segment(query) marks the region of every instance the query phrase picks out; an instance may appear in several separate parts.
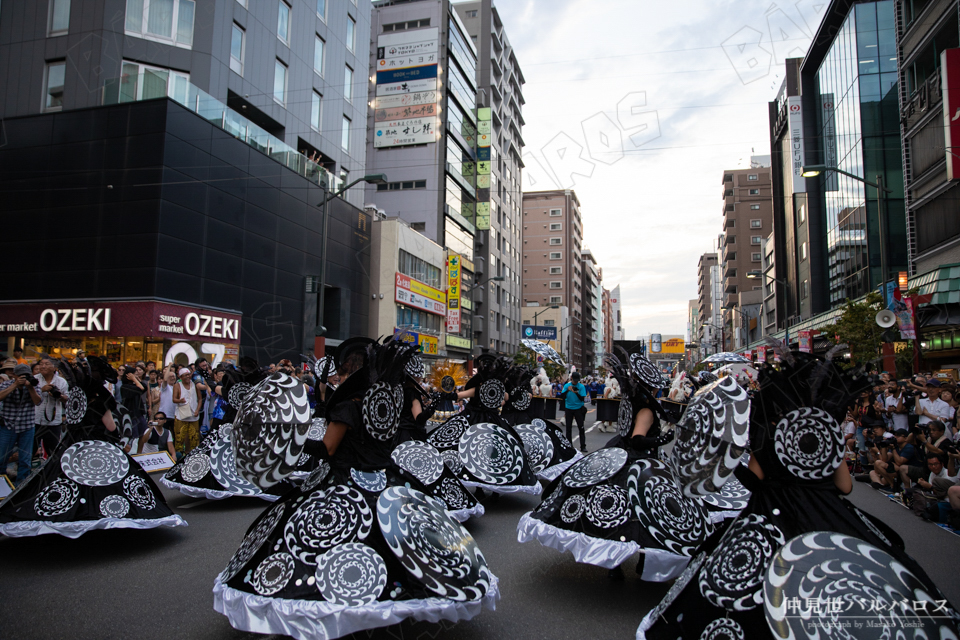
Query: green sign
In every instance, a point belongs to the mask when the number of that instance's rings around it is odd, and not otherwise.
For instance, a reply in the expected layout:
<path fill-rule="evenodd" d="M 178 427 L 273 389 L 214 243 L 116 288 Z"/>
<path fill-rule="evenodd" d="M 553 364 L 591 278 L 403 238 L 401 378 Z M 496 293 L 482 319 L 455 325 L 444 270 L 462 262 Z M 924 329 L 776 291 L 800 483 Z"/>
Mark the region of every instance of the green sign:
<path fill-rule="evenodd" d="M 446 342 L 447 346 L 450 346 L 465 349 L 472 349 L 472 340 L 453 335 L 446 335 Z"/>

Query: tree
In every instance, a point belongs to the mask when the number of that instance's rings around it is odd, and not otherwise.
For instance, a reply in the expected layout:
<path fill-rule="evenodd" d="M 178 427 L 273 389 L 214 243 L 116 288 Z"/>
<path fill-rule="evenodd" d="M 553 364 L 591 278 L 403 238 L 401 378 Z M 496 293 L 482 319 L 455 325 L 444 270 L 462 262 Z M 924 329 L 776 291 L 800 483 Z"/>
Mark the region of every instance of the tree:
<path fill-rule="evenodd" d="M 884 329 L 878 326 L 875 321 L 875 317 L 882 307 L 882 298 L 878 292 L 870 292 L 866 296 L 864 301 L 858 302 L 847 300 L 840 315 L 835 324 L 822 328 L 820 332 L 831 338 L 837 337 L 840 343 L 845 343 L 849 345 L 851 356 L 851 364 L 858 365 L 876 361 L 880 356 L 880 350 L 883 339 Z"/>
<path fill-rule="evenodd" d="M 523 365 L 538 369 L 542 366 L 551 380 L 561 376 L 565 373 L 565 368 L 551 361 L 546 359 L 541 363 L 537 363 L 537 354 L 526 346 L 522 346 L 513 356 L 513 360 L 516 364 Z M 559 355 L 564 358 L 563 354 Z"/>

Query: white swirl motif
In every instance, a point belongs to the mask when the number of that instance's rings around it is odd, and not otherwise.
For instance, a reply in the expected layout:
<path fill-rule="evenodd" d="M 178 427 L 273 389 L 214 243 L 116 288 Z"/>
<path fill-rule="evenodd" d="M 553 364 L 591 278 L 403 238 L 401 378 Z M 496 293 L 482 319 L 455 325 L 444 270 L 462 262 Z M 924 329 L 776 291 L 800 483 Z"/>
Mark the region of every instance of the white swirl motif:
<path fill-rule="evenodd" d="M 251 384 L 247 382 L 237 382 L 230 387 L 227 396 L 227 401 L 230 406 L 239 410 L 243 404 L 244 400 L 252 388 Z"/>
<path fill-rule="evenodd" d="M 614 529 L 624 524 L 629 520 L 630 514 L 627 492 L 617 485 L 601 484 L 593 487 L 589 490 L 586 500 L 586 516 L 588 521 L 595 526 L 602 529 Z"/>
<path fill-rule="evenodd" d="M 745 632 L 739 623 L 732 619 L 728 618 L 720 618 L 712 621 L 705 627 L 700 636 L 699 640 L 745 640 Z"/>
<path fill-rule="evenodd" d="M 551 516 L 560 506 L 564 502 L 565 484 L 562 482 L 557 482 L 554 489 L 547 498 L 542 501 L 540 505 L 535 508 L 534 512 L 539 515 L 544 519 Z"/>
<path fill-rule="evenodd" d="M 470 533 L 448 515 L 443 504 L 419 491 L 394 485 L 383 491 L 377 501 L 377 517 L 384 540 L 405 569 L 418 578 L 427 590 L 441 597 L 460 602 L 480 600 L 489 589 L 493 578 L 484 558 Z"/>
<path fill-rule="evenodd" d="M 257 567 L 252 576 L 250 583 L 255 592 L 262 596 L 271 596 L 285 588 L 293 576 L 295 568 L 294 558 L 290 554 L 283 552 L 279 552 L 266 557 Z"/>
<path fill-rule="evenodd" d="M 387 478 L 384 470 L 378 470 L 370 472 L 361 471 L 351 468 L 350 473 L 351 478 L 356 485 L 362 490 L 373 493 L 377 493 L 383 490 L 387 484 Z"/>
<path fill-rule="evenodd" d="M 437 450 L 432 446 L 424 442 L 412 440 L 399 445 L 391 452 L 391 459 L 401 468 L 414 476 L 425 485 L 432 485 L 440 478 L 443 472 L 444 464 Z"/>
<path fill-rule="evenodd" d="M 408 361 L 404 369 L 407 374 L 416 379 L 424 378 L 425 373 L 425 368 L 422 359 L 417 355 L 413 355 Z"/>
<path fill-rule="evenodd" d="M 629 458 L 627 452 L 620 448 L 612 447 L 593 452 L 587 455 L 565 472 L 563 476 L 563 483 L 572 488 L 586 488 L 608 480 L 617 474 L 624 466 Z"/>
<path fill-rule="evenodd" d="M 673 553 L 689 556 L 703 543 L 712 531 L 705 509 L 699 502 L 684 496 L 665 463 L 655 459 L 643 459 L 630 466 L 627 479 L 628 498 L 635 514 L 641 525 L 660 547 Z"/>
<path fill-rule="evenodd" d="M 232 579 L 252 558 L 271 535 L 273 531 L 282 518 L 285 510 L 285 502 L 281 501 L 276 503 L 261 515 L 252 528 L 245 536 L 240 546 L 220 576 L 221 582 L 226 582 Z"/>
<path fill-rule="evenodd" d="M 338 604 L 355 607 L 372 604 L 378 600 L 387 583 L 387 571 L 385 562 L 373 548 L 361 543 L 345 543 L 325 553 L 318 560 L 315 575 L 317 588 L 325 600 Z"/>
<path fill-rule="evenodd" d="M 307 477 L 304 481 L 301 487 L 301 492 L 305 494 L 314 490 L 326 477 L 330 471 L 330 465 L 325 461 L 321 461 L 318 466 Z"/>
<path fill-rule="evenodd" d="M 469 424 L 465 417 L 461 415 L 455 415 L 444 422 L 431 432 L 427 437 L 427 442 L 441 451 L 457 448 L 462 436 L 469 426 Z"/>
<path fill-rule="evenodd" d="M 525 461 L 525 455 L 521 444 L 507 431 L 492 423 L 479 423 L 469 427 L 461 439 L 459 445 L 460 460 L 465 470 L 481 482 L 497 485 L 504 485 L 512 483 L 520 477 Z"/>
<path fill-rule="evenodd" d="M 463 466 L 460 460 L 459 451 L 456 449 L 447 449 L 449 450 L 442 451 L 440 455 L 445 465 L 455 475 L 459 475 L 463 468 Z"/>
<path fill-rule="evenodd" d="M 778 459 L 791 474 L 802 480 L 824 480 L 830 478 L 842 462 L 843 438 L 839 425 L 832 416 L 822 409 L 809 407 L 804 407 L 788 412 L 776 425 L 774 436 L 774 449 Z"/>
<path fill-rule="evenodd" d="M 532 396 L 529 390 L 523 387 L 519 387 L 510 392 L 510 401 L 514 408 L 519 411 L 524 411 L 528 409 L 531 403 Z"/>
<path fill-rule="evenodd" d="M 702 499 L 704 503 L 713 508 L 720 510 L 741 511 L 747 507 L 751 494 L 736 477 L 732 477 L 724 483 L 719 493 L 706 495 Z"/>
<path fill-rule="evenodd" d="M 285 524 L 283 536 L 287 549 L 304 564 L 313 565 L 317 563 L 317 556 L 338 545 L 350 541 L 366 539 L 371 530 L 374 515 L 360 492 L 353 488 L 341 484 L 324 491 L 314 493 L 300 504 Z"/>
<path fill-rule="evenodd" d="M 701 595 L 713 605 L 727 610 L 742 611 L 752 610 L 763 603 L 762 585 L 766 568 L 776 552 L 786 541 L 780 529 L 761 515 L 750 514 L 736 520 L 724 535 L 718 546 L 705 562 L 698 577 L 698 582 Z"/>
<path fill-rule="evenodd" d="M 64 418 L 68 424 L 79 424 L 83 419 L 86 414 L 88 407 L 88 400 L 84 391 L 78 387 L 73 387 L 68 394 L 64 414 Z"/>
<path fill-rule="evenodd" d="M 307 439 L 315 441 L 322 441 L 326 432 L 326 420 L 321 417 L 312 419 L 310 427 L 307 433 Z"/>
<path fill-rule="evenodd" d="M 659 389 L 667 387 L 669 383 L 664 375 L 651 361 L 641 354 L 636 353 L 630 355 L 630 369 L 637 379 L 646 385 L 655 389 Z"/>
<path fill-rule="evenodd" d="M 482 406 L 489 410 L 498 410 L 504 401 L 505 387 L 502 381 L 496 378 L 492 378 L 482 382 L 477 390 L 477 396 Z"/>
<path fill-rule="evenodd" d="M 153 510 L 156 506 L 156 498 L 151 488 L 142 477 L 135 475 L 131 475 L 124 480 L 123 485 L 124 494 L 130 502 L 139 508 L 145 510 Z"/>
<path fill-rule="evenodd" d="M 549 465 L 554 455 L 554 447 L 552 441 L 544 429 L 539 429 L 531 425 L 519 424 L 514 426 L 514 430 L 519 434 L 532 469 L 535 473 L 541 471 Z"/>
<path fill-rule="evenodd" d="M 617 419 L 618 433 L 621 437 L 628 437 L 632 432 L 634 428 L 634 424 L 632 404 L 628 398 L 623 398 L 620 402 Z"/>
<path fill-rule="evenodd" d="M 561 508 L 560 514 L 563 521 L 569 524 L 577 520 L 584 514 L 586 506 L 586 502 L 582 494 L 574 494 L 565 500 Z"/>
<path fill-rule="evenodd" d="M 211 461 L 209 456 L 206 452 L 194 450 L 190 452 L 187 458 L 183 460 L 183 466 L 181 469 L 181 476 L 186 482 L 195 483 L 201 480 L 211 469 Z"/>
<path fill-rule="evenodd" d="M 100 512 L 104 517 L 113 518 L 121 518 L 127 515 L 129 511 L 130 505 L 126 499 L 118 495 L 114 494 L 105 497 L 100 503 L 99 508 Z"/>
<path fill-rule="evenodd" d="M 217 482 L 223 486 L 224 490 L 234 495 L 254 496 L 261 493 L 260 489 L 237 472 L 235 453 L 233 446 L 232 427 L 220 429 L 220 437 L 212 447 L 209 457 L 210 465 L 210 471 Z"/>
<path fill-rule="evenodd" d="M 128 474 L 130 469 L 127 455 L 115 445 L 99 440 L 83 440 L 72 445 L 65 450 L 61 457 L 60 463 L 65 475 L 71 480 L 81 485 L 95 487 L 101 487 L 120 482 Z"/>
<path fill-rule="evenodd" d="M 399 424 L 399 418 L 401 406 L 397 403 L 393 387 L 385 382 L 378 382 L 373 384 L 364 396 L 362 404 L 362 415 L 366 431 L 375 439 L 382 442 L 390 441 L 395 434 Z"/>
<path fill-rule="evenodd" d="M 454 478 L 446 477 L 441 480 L 439 493 L 440 497 L 446 505 L 448 509 L 454 511 L 469 508 L 472 502 L 471 498 L 460 483 Z"/>
<path fill-rule="evenodd" d="M 79 497 L 79 486 L 67 478 L 58 478 L 40 490 L 34 502 L 34 509 L 40 517 L 50 517 L 59 515 L 68 511 L 76 504 Z"/>

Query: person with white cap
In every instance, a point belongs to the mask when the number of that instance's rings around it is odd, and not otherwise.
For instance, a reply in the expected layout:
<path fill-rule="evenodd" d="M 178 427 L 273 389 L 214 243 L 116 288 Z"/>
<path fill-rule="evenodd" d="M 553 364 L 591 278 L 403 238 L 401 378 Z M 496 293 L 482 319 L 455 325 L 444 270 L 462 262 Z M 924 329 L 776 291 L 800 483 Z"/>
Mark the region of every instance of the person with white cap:
<path fill-rule="evenodd" d="M 178 372 L 179 380 L 173 390 L 173 401 L 176 406 L 174 429 L 175 446 L 178 453 L 178 458 L 181 458 L 199 445 L 199 423 L 200 401 L 199 391 L 193 382 L 190 369 L 186 367 L 181 367 Z"/>

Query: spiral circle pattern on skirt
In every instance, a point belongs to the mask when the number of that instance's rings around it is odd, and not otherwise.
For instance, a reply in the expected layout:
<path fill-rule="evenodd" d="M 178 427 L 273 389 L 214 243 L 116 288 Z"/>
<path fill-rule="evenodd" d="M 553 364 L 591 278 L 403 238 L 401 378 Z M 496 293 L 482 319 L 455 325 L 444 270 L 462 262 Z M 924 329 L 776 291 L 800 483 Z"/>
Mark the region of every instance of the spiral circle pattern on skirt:
<path fill-rule="evenodd" d="M 123 480 L 123 488 L 124 494 L 131 503 L 144 510 L 153 510 L 156 506 L 156 498 L 151 488 L 146 481 L 141 476 L 132 475 Z"/>
<path fill-rule="evenodd" d="M 442 451 L 448 449 L 457 449 L 461 438 L 469 426 L 467 420 L 461 415 L 457 415 L 450 418 L 433 430 L 427 437 L 427 442 Z"/>
<path fill-rule="evenodd" d="M 202 451 L 198 451 L 194 450 L 183 462 L 181 470 L 181 476 L 185 481 L 193 483 L 200 481 L 211 469 L 211 461 L 209 455 Z"/>
<path fill-rule="evenodd" d="M 227 400 L 230 406 L 239 410 L 240 409 L 245 398 L 252 388 L 252 385 L 246 382 L 237 382 L 230 387 L 227 396 Z"/>
<path fill-rule="evenodd" d="M 401 468 L 414 476 L 425 485 L 432 485 L 439 479 L 443 472 L 444 464 L 437 450 L 427 443 L 412 440 L 396 446 L 391 453 L 391 459 Z"/>
<path fill-rule="evenodd" d="M 793 476 L 803 480 L 824 480 L 830 478 L 842 462 L 843 438 L 840 427 L 831 415 L 819 408 L 805 407 L 789 412 L 778 422 L 774 435 L 774 449 L 779 460 Z"/>
<path fill-rule="evenodd" d="M 301 491 L 305 494 L 314 490 L 326 477 L 330 470 L 329 464 L 325 461 L 321 461 L 318 465 L 307 477 L 303 482 L 301 486 Z"/>
<path fill-rule="evenodd" d="M 52 517 L 69 511 L 76 503 L 79 498 L 79 486 L 67 478 L 58 478 L 40 490 L 34 502 L 34 509 L 40 517 Z"/>
<path fill-rule="evenodd" d="M 720 618 L 712 621 L 705 627 L 698 640 L 745 640 L 745 632 L 739 623 L 732 619 L 728 618 Z"/>
<path fill-rule="evenodd" d="M 763 603 L 762 585 L 766 568 L 776 552 L 786 541 L 779 528 L 761 515 L 751 514 L 737 520 L 732 524 L 714 552 L 710 555 L 700 572 L 698 580 L 701 595 L 713 605 L 727 610 L 744 611 L 752 609 Z"/>
<path fill-rule="evenodd" d="M 723 485 L 719 493 L 706 495 L 702 499 L 704 503 L 713 508 L 718 510 L 741 511 L 748 505 L 751 494 L 736 477 L 730 477 Z"/>
<path fill-rule="evenodd" d="M 584 513 L 586 506 L 586 501 L 581 494 L 573 494 L 566 499 L 563 503 L 560 513 L 562 520 L 567 523 L 572 523 L 579 519 Z"/>
<path fill-rule="evenodd" d="M 413 355 L 406 364 L 404 369 L 407 374 L 418 380 L 425 376 L 425 368 L 422 359 L 417 355 Z"/>
<path fill-rule="evenodd" d="M 267 510 L 257 522 L 256 526 L 251 529 L 245 536 L 240 546 L 220 576 L 221 582 L 226 582 L 232 579 L 243 566 L 247 564 L 269 537 L 284 515 L 285 503 L 281 501 L 276 503 Z"/>
<path fill-rule="evenodd" d="M 618 434 L 622 437 L 628 437 L 632 433 L 634 426 L 634 422 L 632 404 L 628 398 L 623 398 L 620 403 L 617 420 Z"/>
<path fill-rule="evenodd" d="M 377 493 L 385 488 L 387 484 L 387 478 L 384 470 L 378 470 L 371 472 L 366 472 L 351 468 L 350 473 L 351 478 L 356 485 L 361 489 L 373 493 Z"/>
<path fill-rule="evenodd" d="M 524 411 L 528 409 L 531 403 L 532 396 L 529 390 L 521 387 L 510 392 L 510 401 L 514 408 L 520 411 Z"/>
<path fill-rule="evenodd" d="M 492 423 L 479 423 L 469 427 L 461 439 L 459 445 L 460 460 L 465 470 L 481 482 L 497 485 L 509 484 L 519 478 L 525 462 L 525 455 L 521 444 L 507 431 Z"/>
<path fill-rule="evenodd" d="M 61 456 L 60 464 L 66 476 L 78 484 L 93 487 L 107 486 L 121 481 L 129 472 L 129 464 L 127 455 L 115 445 L 100 440 L 85 440 L 76 443 L 67 448 Z"/>
<path fill-rule="evenodd" d="M 318 380 L 325 380 L 336 374 L 336 365 L 334 359 L 329 356 L 325 356 L 315 361 L 314 366 L 314 372 Z"/>
<path fill-rule="evenodd" d="M 652 388 L 659 389 L 667 387 L 669 383 L 664 375 L 651 361 L 641 354 L 636 353 L 630 355 L 630 368 L 632 373 L 645 385 Z"/>
<path fill-rule="evenodd" d="M 307 439 L 315 441 L 322 441 L 326 432 L 326 422 L 324 418 L 313 418 L 307 433 Z"/>
<path fill-rule="evenodd" d="M 288 550 L 304 564 L 315 565 L 317 556 L 338 545 L 349 541 L 366 539 L 372 528 L 373 514 L 360 492 L 353 488 L 341 484 L 321 492 L 316 492 L 302 502 L 288 520 L 284 528 L 283 537 Z"/>
<path fill-rule="evenodd" d="M 563 502 L 563 498 L 565 491 L 565 486 L 563 482 L 557 482 L 552 492 L 535 508 L 534 512 L 546 518 L 552 516 L 561 506 Z"/>
<path fill-rule="evenodd" d="M 666 464 L 656 459 L 643 459 L 631 466 L 628 473 L 627 484 L 630 503 L 641 525 L 662 548 L 680 555 L 691 555 L 706 539 L 712 530 L 704 507 L 683 495 Z"/>
<path fill-rule="evenodd" d="M 778 549 L 766 568 L 763 584 L 764 611 L 768 626 L 774 638 L 809 637 L 809 616 L 814 615 L 822 629 L 840 628 L 849 619 L 859 620 L 870 634 L 856 637 L 881 637 L 881 630 L 898 639 L 958 638 L 959 615 L 948 602 L 942 610 L 937 605 L 946 598 L 935 588 L 931 589 L 892 555 L 861 539 L 833 532 L 816 531 L 796 536 Z M 806 602 L 828 599 L 840 603 L 839 612 L 824 607 L 812 614 Z M 803 610 L 798 614 L 785 604 L 799 601 Z"/>
<path fill-rule="evenodd" d="M 706 558 L 706 554 L 701 552 L 690 560 L 686 567 L 674 582 L 659 603 L 653 608 L 649 614 L 649 619 L 656 620 L 664 616 L 669 608 L 680 594 L 694 579 L 697 575 Z"/>
<path fill-rule="evenodd" d="M 105 497 L 100 503 L 99 508 L 100 512 L 104 517 L 113 518 L 122 518 L 128 514 L 130 507 L 129 502 L 121 496 L 114 494 Z"/>
<path fill-rule="evenodd" d="M 519 434 L 532 469 L 535 473 L 541 471 L 549 465 L 554 455 L 554 449 L 553 442 L 544 429 L 539 429 L 531 425 L 519 424 L 514 426 L 514 430 Z"/>
<path fill-rule="evenodd" d="M 495 410 L 499 408 L 503 402 L 505 393 L 505 387 L 502 381 L 496 378 L 492 378 L 482 382 L 477 390 L 477 396 L 482 406 L 487 409 L 491 410 Z"/>
<path fill-rule="evenodd" d="M 382 442 L 389 441 L 395 434 L 399 424 L 400 405 L 396 402 L 393 386 L 382 382 L 378 382 L 373 384 L 364 396 L 362 407 L 362 414 L 366 431 L 375 439 Z"/>
<path fill-rule="evenodd" d="M 617 474 L 624 466 L 629 458 L 626 451 L 620 448 L 613 447 L 596 451 L 587 455 L 565 472 L 562 481 L 571 488 L 586 488 L 608 480 Z"/>
<path fill-rule="evenodd" d="M 471 504 L 469 495 L 463 487 L 455 478 L 446 477 L 441 480 L 439 492 L 440 497 L 446 505 L 449 510 L 455 511 L 469 508 Z"/>
<path fill-rule="evenodd" d="M 630 512 L 627 492 L 619 486 L 607 484 L 601 484 L 593 487 L 589 490 L 586 500 L 586 518 L 594 526 L 603 529 L 613 529 L 623 525 L 629 520 Z"/>
<path fill-rule="evenodd" d="M 84 391 L 78 387 L 74 387 L 68 394 L 64 411 L 64 418 L 68 424 L 79 424 L 86 414 L 88 407 L 88 400 Z"/>
<path fill-rule="evenodd" d="M 443 504 L 417 490 L 394 486 L 381 493 L 377 503 L 377 516 L 384 539 L 406 570 L 419 577 L 427 590 L 439 596 L 456 601 L 478 600 L 488 591 L 492 577 L 483 556 L 469 532 L 447 514 Z"/>
<path fill-rule="evenodd" d="M 373 548 L 361 543 L 345 543 L 327 552 L 318 559 L 315 575 L 317 587 L 324 599 L 332 603 L 350 606 L 359 606 L 372 604 L 380 597 L 387 582 L 387 571 L 385 562 Z"/>
<path fill-rule="evenodd" d="M 220 429 L 220 437 L 212 447 L 210 454 L 210 470 L 214 478 L 223 486 L 224 490 L 236 495 L 252 496 L 261 493 L 260 489 L 237 472 L 235 453 L 232 442 L 232 428 Z"/>
<path fill-rule="evenodd" d="M 271 555 L 262 560 L 253 573 L 250 583 L 253 589 L 261 596 L 270 596 L 284 589 L 294 575 L 295 567 L 294 559 L 289 553 L 279 552 Z"/>
<path fill-rule="evenodd" d="M 463 466 L 460 460 L 459 451 L 456 449 L 451 449 L 440 452 L 440 455 L 446 467 L 455 475 L 459 475 L 463 468 Z"/>

